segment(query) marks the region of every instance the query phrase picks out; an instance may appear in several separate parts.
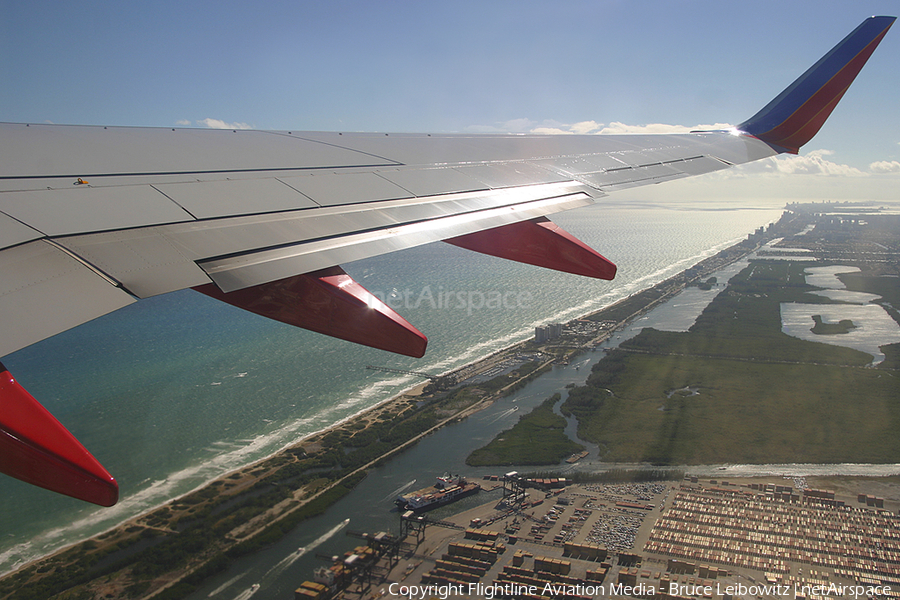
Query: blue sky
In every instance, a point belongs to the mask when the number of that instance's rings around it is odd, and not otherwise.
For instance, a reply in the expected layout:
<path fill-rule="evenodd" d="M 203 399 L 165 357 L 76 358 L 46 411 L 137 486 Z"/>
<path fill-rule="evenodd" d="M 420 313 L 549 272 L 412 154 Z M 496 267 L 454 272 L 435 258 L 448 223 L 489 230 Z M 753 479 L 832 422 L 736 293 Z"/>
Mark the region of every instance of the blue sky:
<path fill-rule="evenodd" d="M 739 122 L 751 116 L 867 16 L 900 13 L 897 1 L 834 1 L 722 2 L 677 0 L 659 1 L 400 1 L 242 2 L 14 1 L 0 0 L 0 121 L 155 126 L 241 124 L 262 129 L 449 132 L 561 130 L 569 131 L 638 130 L 656 124 L 687 127 Z M 874 175 L 873 170 L 900 172 L 900 78 L 895 67 L 900 57 L 900 25 L 887 36 L 826 125 L 795 162 L 759 169 L 770 174 L 786 171 L 856 177 L 851 188 Z"/>

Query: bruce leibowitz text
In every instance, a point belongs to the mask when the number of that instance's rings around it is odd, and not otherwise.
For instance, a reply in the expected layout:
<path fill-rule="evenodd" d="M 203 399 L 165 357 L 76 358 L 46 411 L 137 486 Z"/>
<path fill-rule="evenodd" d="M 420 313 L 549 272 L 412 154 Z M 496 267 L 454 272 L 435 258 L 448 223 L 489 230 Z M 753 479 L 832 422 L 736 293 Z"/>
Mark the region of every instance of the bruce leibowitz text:
<path fill-rule="evenodd" d="M 650 597 L 660 592 L 675 596 L 727 595 L 736 596 L 764 596 L 789 598 L 817 596 L 846 597 L 859 598 L 890 595 L 890 586 L 843 585 L 835 583 L 824 585 L 805 585 L 793 586 L 776 584 L 766 585 L 748 585 L 743 583 L 707 585 L 689 585 L 670 583 L 668 589 L 645 584 L 629 585 L 618 583 L 606 585 L 563 584 L 527 585 L 512 583 L 499 583 L 488 585 L 473 582 L 468 584 L 414 585 L 390 584 L 387 591 L 391 596 L 413 600 L 424 600 L 428 598 L 437 598 L 444 600 L 454 596 L 476 596 L 491 600 L 497 598 L 521 595 L 542 596 L 575 596 L 590 597 L 605 596 Z"/>

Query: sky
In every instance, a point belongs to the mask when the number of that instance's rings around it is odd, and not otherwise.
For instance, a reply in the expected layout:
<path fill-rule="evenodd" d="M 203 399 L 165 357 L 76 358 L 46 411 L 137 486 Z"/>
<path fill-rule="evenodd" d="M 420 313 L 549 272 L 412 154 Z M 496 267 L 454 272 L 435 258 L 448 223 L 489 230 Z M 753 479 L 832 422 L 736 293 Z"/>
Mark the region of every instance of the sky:
<path fill-rule="evenodd" d="M 678 130 L 738 123 L 749 118 L 869 15 L 900 15 L 897 0 L 734 2 L 696 0 L 418 1 L 309 1 L 229 2 L 88 0 L 77 2 L 0 0 L 0 121 L 78 124 L 404 132 L 570 132 L 583 133 Z M 795 157 L 771 159 L 726 175 L 705 176 L 689 188 L 678 182 L 665 186 L 667 197 L 770 194 L 788 200 L 817 199 L 900 201 L 900 72 L 900 26 L 893 27 L 818 136 Z M 721 185 L 726 178 L 743 182 L 726 193 Z"/>

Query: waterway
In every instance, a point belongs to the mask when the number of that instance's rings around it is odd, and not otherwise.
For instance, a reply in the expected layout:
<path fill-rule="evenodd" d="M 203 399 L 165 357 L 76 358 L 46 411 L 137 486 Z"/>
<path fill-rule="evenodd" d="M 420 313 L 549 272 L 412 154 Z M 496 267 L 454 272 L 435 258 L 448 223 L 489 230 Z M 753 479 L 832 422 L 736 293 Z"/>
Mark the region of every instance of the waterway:
<path fill-rule="evenodd" d="M 567 366 L 557 366 L 514 394 L 498 401 L 462 422 L 444 427 L 383 466 L 373 469 L 352 493 L 336 503 L 321 516 L 304 523 L 271 547 L 237 561 L 226 571 L 205 582 L 189 599 L 218 598 L 231 600 L 240 597 L 255 583 L 260 583 L 260 598 L 289 598 L 302 581 L 311 578 L 313 569 L 329 564 L 317 556 L 340 555 L 362 542 L 342 535 L 330 535 L 350 516 L 345 530 L 364 532 L 399 531 L 399 514 L 392 504 L 398 493 L 430 485 L 436 476 L 446 473 L 461 474 L 479 480 L 486 475 L 499 475 L 511 470 L 534 471 L 534 467 L 493 467 L 473 468 L 465 465 L 465 459 L 471 451 L 487 443 L 500 432 L 513 426 L 521 416 L 555 393 L 561 393 L 561 402 L 566 399 L 568 384 L 582 385 L 594 364 L 604 356 L 603 349 L 613 347 L 637 334 L 645 327 L 674 331 L 686 331 L 709 302 L 726 287 L 727 282 L 749 264 L 749 257 L 715 272 L 717 284 L 709 291 L 689 288 L 616 333 L 595 351 L 580 355 Z M 682 465 L 670 469 L 710 477 L 731 477 L 771 475 L 797 478 L 819 475 L 892 475 L 900 473 L 900 465 L 819 465 L 797 464 L 747 465 Z M 605 464 L 597 460 L 598 448 L 593 444 L 578 440 L 574 420 L 570 418 L 566 433 L 589 449 L 589 455 L 577 463 L 553 469 L 562 476 L 575 470 L 603 470 L 611 468 L 659 468 L 641 464 Z M 499 492 L 483 492 L 430 512 L 435 519 L 499 498 Z"/>
<path fill-rule="evenodd" d="M 810 267 L 805 270 L 806 283 L 823 289 L 813 293 L 834 300 L 834 304 L 783 303 L 781 307 L 782 329 L 785 333 L 804 340 L 848 347 L 873 355 L 872 367 L 886 359 L 879 346 L 900 342 L 900 326 L 881 305 L 871 303 L 880 296 L 867 293 L 850 291 L 837 276 L 842 273 L 854 273 L 859 271 L 858 267 L 835 265 L 823 267 Z M 843 333 L 819 334 L 813 332 L 814 316 L 820 317 L 824 323 L 832 324 L 847 320 L 851 321 L 853 326 Z"/>

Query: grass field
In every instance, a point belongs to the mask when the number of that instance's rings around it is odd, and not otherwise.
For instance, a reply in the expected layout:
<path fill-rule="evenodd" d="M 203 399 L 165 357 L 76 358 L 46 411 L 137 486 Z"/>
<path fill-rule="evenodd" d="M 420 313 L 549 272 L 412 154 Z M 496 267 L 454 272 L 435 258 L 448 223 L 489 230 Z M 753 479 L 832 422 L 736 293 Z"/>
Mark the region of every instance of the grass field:
<path fill-rule="evenodd" d="M 579 437 L 601 445 L 600 460 L 614 462 L 644 461 L 658 464 L 900 462 L 900 378 L 893 368 L 866 368 L 872 357 L 856 350 L 800 340 L 781 333 L 780 302 L 826 303 L 830 300 L 805 293 L 811 289 L 802 278 L 802 265 L 783 263 L 752 263 L 709 306 L 688 333 L 664 332 L 647 329 L 598 364 L 584 386 L 571 390 L 562 410 L 579 418 Z"/>
<path fill-rule="evenodd" d="M 616 376 L 603 382 L 610 391 L 590 385 L 581 395 L 571 395 L 564 407 L 579 416 L 579 436 L 602 445 L 601 460 L 615 462 L 645 461 L 660 464 L 768 463 L 797 462 L 829 463 L 850 462 L 896 462 L 900 456 L 900 436 L 895 435 L 900 425 L 900 392 L 896 378 L 873 369 L 791 364 L 769 364 L 729 359 L 713 359 L 684 356 L 656 356 L 621 352 L 609 359 L 616 364 Z M 688 387 L 697 390 L 696 396 L 671 391 Z"/>
<path fill-rule="evenodd" d="M 560 394 L 555 394 L 521 418 L 513 428 L 500 433 L 487 445 L 472 452 L 465 462 L 471 466 L 536 465 L 555 465 L 565 458 L 585 448 L 574 442 L 565 435 L 566 420 L 553 412 L 553 407 L 561 398 Z"/>

